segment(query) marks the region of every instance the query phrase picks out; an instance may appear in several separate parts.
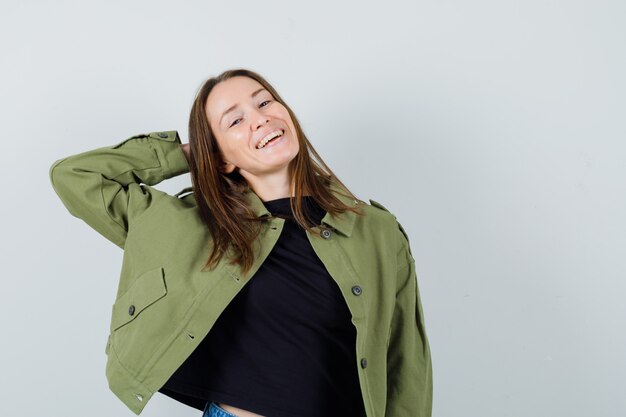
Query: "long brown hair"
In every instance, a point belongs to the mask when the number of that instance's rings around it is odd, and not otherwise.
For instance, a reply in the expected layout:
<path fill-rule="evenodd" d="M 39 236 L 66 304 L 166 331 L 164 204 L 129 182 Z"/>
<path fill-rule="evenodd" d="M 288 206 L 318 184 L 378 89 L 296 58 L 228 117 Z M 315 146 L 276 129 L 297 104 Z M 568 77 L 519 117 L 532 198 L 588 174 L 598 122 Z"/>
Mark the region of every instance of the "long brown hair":
<path fill-rule="evenodd" d="M 243 275 L 247 274 L 254 262 L 253 243 L 261 231 L 261 222 L 267 219 L 257 218 L 252 208 L 248 206 L 244 196 L 250 189 L 248 181 L 236 170 L 226 174 L 220 170 L 224 160 L 205 112 L 205 105 L 210 92 L 216 84 L 236 76 L 245 76 L 255 80 L 270 92 L 274 98 L 286 108 L 294 124 L 299 142 L 299 152 L 289 164 L 288 169 L 291 193 L 290 204 L 294 214 L 294 219 L 302 228 L 309 230 L 316 226 L 306 216 L 302 206 L 303 191 L 307 190 L 318 205 L 334 217 L 348 210 L 363 215 L 358 208 L 348 206 L 333 194 L 330 188 L 331 182 L 338 184 L 346 196 L 354 200 L 358 200 L 323 161 L 305 135 L 293 111 L 283 100 L 275 89 L 259 74 L 250 70 L 240 68 L 227 70 L 215 77 L 207 79 L 198 90 L 191 109 L 189 123 L 190 172 L 195 198 L 201 219 L 207 226 L 213 239 L 213 248 L 203 268 L 215 268 L 227 251 L 232 250 L 233 258 L 229 263 L 240 265 Z"/>

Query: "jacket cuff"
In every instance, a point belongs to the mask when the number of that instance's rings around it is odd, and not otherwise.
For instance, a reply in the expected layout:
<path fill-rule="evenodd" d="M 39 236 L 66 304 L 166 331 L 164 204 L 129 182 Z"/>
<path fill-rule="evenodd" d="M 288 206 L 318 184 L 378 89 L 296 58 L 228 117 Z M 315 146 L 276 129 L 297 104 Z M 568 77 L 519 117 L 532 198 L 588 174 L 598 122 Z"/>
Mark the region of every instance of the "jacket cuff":
<path fill-rule="evenodd" d="M 167 131 L 163 132 L 156 132 L 150 133 L 150 137 L 157 140 L 151 142 L 158 148 L 159 158 L 163 169 L 162 173 L 163 179 L 168 179 L 175 176 L 189 172 L 190 170 L 189 164 L 181 147 L 181 140 L 177 131 Z"/>

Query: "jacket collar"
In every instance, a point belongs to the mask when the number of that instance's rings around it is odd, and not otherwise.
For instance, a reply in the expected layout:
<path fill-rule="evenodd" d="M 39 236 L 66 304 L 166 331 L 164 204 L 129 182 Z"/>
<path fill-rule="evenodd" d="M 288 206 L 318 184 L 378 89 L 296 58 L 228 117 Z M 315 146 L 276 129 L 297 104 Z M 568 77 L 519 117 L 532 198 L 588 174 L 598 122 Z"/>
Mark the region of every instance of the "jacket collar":
<path fill-rule="evenodd" d="M 347 211 L 333 218 L 328 211 L 322 219 L 322 223 L 346 236 L 351 236 L 357 214 L 351 211 Z M 258 195 L 250 188 L 245 195 L 248 203 L 255 213 L 257 217 L 267 216 L 271 216 L 271 214 L 267 209 Z M 349 206 L 354 206 L 358 205 L 358 200 L 355 200 L 343 194 L 343 191 L 336 182 L 332 181 L 330 185 L 331 190 L 340 201 Z"/>

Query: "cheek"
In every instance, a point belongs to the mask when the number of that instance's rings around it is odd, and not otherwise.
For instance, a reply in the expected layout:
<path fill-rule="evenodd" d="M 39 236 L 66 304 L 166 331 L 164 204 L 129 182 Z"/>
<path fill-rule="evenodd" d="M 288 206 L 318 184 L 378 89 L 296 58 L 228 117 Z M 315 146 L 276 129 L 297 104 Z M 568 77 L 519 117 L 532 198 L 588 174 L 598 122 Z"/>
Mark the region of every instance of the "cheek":
<path fill-rule="evenodd" d="M 227 137 L 221 137 L 220 139 L 216 139 L 218 149 L 222 157 L 222 159 L 224 159 L 228 161 L 232 160 L 233 156 L 232 140 L 231 140 Z"/>
<path fill-rule="evenodd" d="M 277 103 L 277 106 L 276 106 L 279 112 L 281 118 L 285 120 L 289 120 L 291 123 L 291 118 L 288 111 L 287 111 L 286 107 L 285 107 L 279 103 Z"/>
<path fill-rule="evenodd" d="M 237 132 L 237 133 L 233 132 L 233 134 L 229 137 L 227 142 L 225 145 L 225 152 L 232 158 L 236 159 L 240 155 L 242 155 L 246 153 L 249 147 L 249 137 L 242 132 L 241 133 Z"/>
<path fill-rule="evenodd" d="M 296 138 L 296 134 L 294 131 L 293 139 L 291 145 L 291 149 L 293 150 L 294 154 L 296 154 L 298 153 L 300 149 L 300 145 L 297 136 Z"/>

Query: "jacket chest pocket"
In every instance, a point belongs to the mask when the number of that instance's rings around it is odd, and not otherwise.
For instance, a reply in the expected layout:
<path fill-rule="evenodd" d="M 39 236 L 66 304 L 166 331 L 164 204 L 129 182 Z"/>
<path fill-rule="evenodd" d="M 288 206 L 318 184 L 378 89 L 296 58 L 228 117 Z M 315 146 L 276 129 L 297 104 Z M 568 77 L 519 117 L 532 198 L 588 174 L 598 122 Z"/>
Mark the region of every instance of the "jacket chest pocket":
<path fill-rule="evenodd" d="M 132 321 L 144 310 L 167 294 L 167 290 L 165 284 L 163 267 L 157 267 L 141 274 L 124 294 L 117 299 L 113 305 L 112 309 L 111 328 L 112 332 Z"/>

